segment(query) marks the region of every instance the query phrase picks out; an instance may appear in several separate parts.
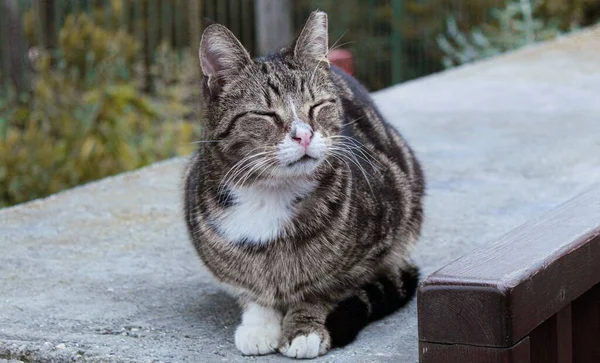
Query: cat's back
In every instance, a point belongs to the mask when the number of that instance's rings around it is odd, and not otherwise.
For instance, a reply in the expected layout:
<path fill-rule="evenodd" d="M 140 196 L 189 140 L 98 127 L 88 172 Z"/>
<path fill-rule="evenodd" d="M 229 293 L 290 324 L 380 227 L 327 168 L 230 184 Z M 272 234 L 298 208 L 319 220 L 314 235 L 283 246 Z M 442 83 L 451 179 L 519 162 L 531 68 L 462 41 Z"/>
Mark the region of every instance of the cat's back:
<path fill-rule="evenodd" d="M 363 108 L 367 107 L 375 109 L 375 106 L 369 92 L 357 79 L 350 75 L 340 68 L 334 65 L 331 65 L 331 73 L 332 79 L 338 90 L 340 97 L 342 98 L 343 106 L 346 112 L 358 112 Z"/>
<path fill-rule="evenodd" d="M 399 132 L 385 120 L 373 100 L 368 90 L 356 79 L 339 68 L 332 65 L 331 70 L 332 79 L 338 90 L 344 111 L 344 118 L 342 134 L 346 139 L 346 144 L 352 146 L 351 151 L 356 154 L 361 164 L 367 164 L 371 169 L 375 163 L 379 165 L 383 162 L 384 166 L 390 162 L 395 168 L 399 168 L 404 175 L 408 178 L 413 190 L 421 194 L 424 188 L 424 177 L 420 166 L 412 150 Z M 367 161 L 372 158 L 376 159 L 372 164 Z"/>

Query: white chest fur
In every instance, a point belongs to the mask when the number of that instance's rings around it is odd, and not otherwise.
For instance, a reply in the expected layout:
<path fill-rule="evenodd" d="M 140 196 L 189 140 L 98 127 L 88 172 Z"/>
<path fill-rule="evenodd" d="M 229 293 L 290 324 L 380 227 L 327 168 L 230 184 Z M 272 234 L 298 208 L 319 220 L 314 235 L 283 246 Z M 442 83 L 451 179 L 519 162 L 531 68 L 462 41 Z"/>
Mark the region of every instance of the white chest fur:
<path fill-rule="evenodd" d="M 231 191 L 236 204 L 232 206 L 218 219 L 217 225 L 221 235 L 233 243 L 238 243 L 242 242 L 260 244 L 264 244 L 280 236 L 289 222 L 293 219 L 296 211 L 293 204 L 296 198 L 305 196 L 314 190 L 316 183 L 312 182 L 298 182 L 276 187 L 251 186 L 235 189 Z"/>

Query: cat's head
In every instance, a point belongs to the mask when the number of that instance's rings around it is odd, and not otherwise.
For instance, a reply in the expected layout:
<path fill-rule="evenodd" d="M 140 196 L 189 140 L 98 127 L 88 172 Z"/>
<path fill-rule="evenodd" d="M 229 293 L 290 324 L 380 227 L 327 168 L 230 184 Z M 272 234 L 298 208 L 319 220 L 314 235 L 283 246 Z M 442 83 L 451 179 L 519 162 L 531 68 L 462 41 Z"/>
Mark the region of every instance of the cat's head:
<path fill-rule="evenodd" d="M 203 33 L 199 54 L 203 73 L 204 99 L 206 112 L 205 129 L 205 138 L 216 141 L 206 145 L 222 169 L 229 171 L 230 182 L 239 182 L 246 177 L 257 182 L 310 177 L 331 164 L 326 160 L 331 154 L 332 139 L 342 131 L 342 105 L 331 79 L 330 66 L 327 57 L 328 48 L 327 15 L 323 12 L 313 12 L 294 44 L 268 57 L 253 60 L 236 37 L 224 26 L 216 24 L 209 26 Z"/>

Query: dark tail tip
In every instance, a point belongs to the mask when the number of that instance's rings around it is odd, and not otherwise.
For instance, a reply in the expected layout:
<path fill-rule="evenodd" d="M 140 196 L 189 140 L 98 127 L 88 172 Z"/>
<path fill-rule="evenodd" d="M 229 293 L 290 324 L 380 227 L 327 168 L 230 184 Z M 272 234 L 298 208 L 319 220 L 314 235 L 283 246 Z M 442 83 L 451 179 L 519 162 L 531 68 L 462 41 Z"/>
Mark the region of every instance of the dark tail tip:
<path fill-rule="evenodd" d="M 368 308 L 367 304 L 357 296 L 353 296 L 339 303 L 332 313 L 327 317 L 325 325 L 330 334 L 332 347 L 339 347 L 344 346 L 352 342 L 363 328 L 369 323 Z"/>
<path fill-rule="evenodd" d="M 353 296 L 341 302 L 328 317 L 325 324 L 330 334 L 333 347 L 340 347 L 351 343 L 362 329 L 370 322 L 380 319 L 394 312 L 408 303 L 415 294 L 419 280 L 419 269 L 412 265 L 402 269 L 399 283 L 391 280 L 387 276 L 379 278 L 375 283 L 371 283 L 362 287 L 368 298 L 368 304 L 357 296 Z"/>
<path fill-rule="evenodd" d="M 401 307 L 405 305 L 413 298 L 416 293 L 418 287 L 420 276 L 419 268 L 413 265 L 410 265 L 402 271 L 401 279 L 402 283 L 402 291 L 404 294 L 404 300 Z"/>

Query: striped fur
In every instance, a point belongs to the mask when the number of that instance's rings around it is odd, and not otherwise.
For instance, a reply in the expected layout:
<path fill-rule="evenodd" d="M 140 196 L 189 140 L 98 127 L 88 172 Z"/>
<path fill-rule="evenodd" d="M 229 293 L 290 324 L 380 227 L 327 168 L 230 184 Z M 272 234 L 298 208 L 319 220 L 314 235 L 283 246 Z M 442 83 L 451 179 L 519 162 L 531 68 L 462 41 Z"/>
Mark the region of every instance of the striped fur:
<path fill-rule="evenodd" d="M 276 350 L 288 356 L 306 358 L 326 353 L 332 346 L 348 344 L 367 323 L 391 313 L 408 301 L 416 288 L 419 273 L 410 263 L 410 250 L 420 233 L 423 216 L 424 177 L 415 155 L 399 133 L 384 121 L 367 92 L 356 80 L 325 61 L 324 47 L 320 46 L 327 31 L 325 13 L 314 12 L 295 44 L 268 57 L 251 60 L 234 36 L 223 26 L 211 25 L 203 36 L 200 57 L 204 72 L 205 139 L 189 163 L 185 175 L 185 215 L 190 235 L 202 261 L 217 279 L 235 294 L 244 310 L 244 319 L 236 335 L 236 344 L 243 354 L 266 354 Z M 282 165 L 282 161 L 273 157 L 289 137 L 292 122 L 301 122 L 315 131 L 314 143 L 321 142 L 321 148 L 310 161 Z M 251 207 L 252 226 L 245 217 L 231 222 L 232 211 L 244 212 Z M 281 330 L 273 329 L 273 315 L 281 317 Z M 279 346 L 271 345 L 275 335 Z M 281 218 L 272 214 L 279 209 Z M 245 159 L 259 152 L 255 159 Z"/>

